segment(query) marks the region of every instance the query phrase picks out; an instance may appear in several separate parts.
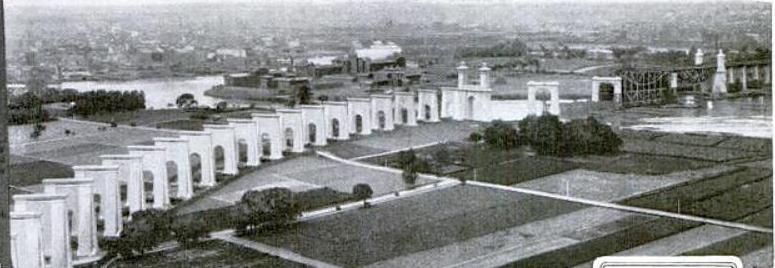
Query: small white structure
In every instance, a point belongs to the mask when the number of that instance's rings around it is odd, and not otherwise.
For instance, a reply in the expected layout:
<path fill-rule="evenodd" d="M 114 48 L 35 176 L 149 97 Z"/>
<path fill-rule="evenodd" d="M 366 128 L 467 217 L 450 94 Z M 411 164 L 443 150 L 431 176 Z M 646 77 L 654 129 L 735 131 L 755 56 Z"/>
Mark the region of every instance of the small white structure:
<path fill-rule="evenodd" d="M 212 134 L 212 141 L 214 156 L 213 160 L 217 161 L 219 147 L 223 154 L 223 170 L 221 171 L 223 174 L 234 175 L 238 174 L 238 155 L 237 142 L 234 128 L 232 126 L 224 125 L 203 125 L 204 131 Z M 216 172 L 218 167 L 216 162 Z"/>
<path fill-rule="evenodd" d="M 393 97 L 389 95 L 374 94 L 370 96 L 371 102 L 371 108 L 372 128 L 374 130 L 390 131 L 394 129 Z"/>
<path fill-rule="evenodd" d="M 366 135 L 370 135 L 371 133 L 372 122 L 371 117 L 371 99 L 367 98 L 347 98 L 347 107 L 350 130 L 349 128 L 350 134 Z"/>
<path fill-rule="evenodd" d="M 347 106 L 347 102 L 339 102 L 325 101 L 323 103 L 324 111 L 326 115 L 327 123 L 329 129 L 327 130 L 328 134 L 328 138 L 338 140 L 349 140 L 349 130 Z"/>
<path fill-rule="evenodd" d="M 152 208 L 166 208 L 170 203 L 168 185 L 168 176 L 166 166 L 166 148 L 158 146 L 136 146 L 127 146 L 130 154 L 143 156 L 143 160 L 144 182 L 147 181 L 146 175 L 150 175 L 153 187 L 152 191 L 153 203 Z"/>
<path fill-rule="evenodd" d="M 184 199 L 190 199 L 193 195 L 193 183 L 188 139 L 182 138 L 169 138 L 165 137 L 161 138 L 158 137 L 153 139 L 155 146 L 166 148 L 166 164 L 174 163 L 176 171 L 176 179 L 174 183 L 168 181 L 168 187 L 171 189 L 176 188 L 175 192 L 168 195 Z"/>
<path fill-rule="evenodd" d="M 122 229 L 122 207 L 120 199 L 118 176 L 119 172 L 119 166 L 95 166 L 73 166 L 75 178 L 89 178 L 93 180 L 94 184 L 94 192 L 95 196 L 99 196 L 99 211 L 98 218 L 104 221 L 104 225 L 103 236 L 110 237 L 118 237 Z"/>
<path fill-rule="evenodd" d="M 698 66 L 703 64 L 704 59 L 704 54 L 702 50 L 703 49 L 697 49 L 697 50 L 694 56 L 694 64 Z"/>
<path fill-rule="evenodd" d="M 77 239 L 78 245 L 75 255 L 79 257 L 88 257 L 97 256 L 99 249 L 97 237 L 96 219 L 94 205 L 94 192 L 93 188 L 94 180 L 90 179 L 86 179 L 64 178 L 64 179 L 43 179 L 44 190 L 45 194 L 65 196 L 62 200 L 62 206 L 66 208 L 64 212 L 64 216 L 58 216 L 47 218 L 44 212 L 44 222 L 49 222 L 49 219 L 60 220 L 63 222 L 49 223 L 53 226 L 56 224 L 64 224 L 68 234 L 67 244 L 69 250 L 69 236 L 72 235 Z M 44 225 L 44 237 L 48 237 L 50 233 L 46 231 Z M 58 246 L 61 245 L 60 242 L 51 242 Z"/>
<path fill-rule="evenodd" d="M 282 135 L 281 131 L 282 127 L 282 119 L 278 114 L 258 113 L 251 114 L 253 121 L 255 121 L 257 126 L 259 137 L 261 140 L 262 156 L 271 160 L 277 160 L 282 158 Z"/>
<path fill-rule="evenodd" d="M 317 105 L 301 105 L 302 114 L 304 129 L 304 138 L 305 144 L 311 144 L 314 146 L 325 146 L 327 143 L 327 122 L 323 106 Z"/>
<path fill-rule="evenodd" d="M 289 151 L 295 153 L 300 153 L 304 151 L 304 144 L 303 137 L 304 135 L 302 114 L 301 110 L 295 109 L 276 109 L 276 112 L 280 115 L 283 126 L 283 145 L 284 151 Z"/>
<path fill-rule="evenodd" d="M 622 89 L 622 77 L 602 77 L 594 76 L 592 79 L 592 86 L 591 90 L 592 95 L 591 100 L 593 102 L 600 102 L 600 86 L 603 84 L 610 84 L 613 88 L 613 100 L 615 101 L 621 99 Z M 559 100 L 559 96 L 557 96 L 558 102 Z"/>
<path fill-rule="evenodd" d="M 242 145 L 240 144 L 244 143 L 246 148 L 247 157 L 245 165 L 254 167 L 260 165 L 261 150 L 259 146 L 260 142 L 256 124 L 252 119 L 242 119 L 228 118 L 227 120 L 228 124 L 234 128 L 238 146 L 238 150 Z"/>
<path fill-rule="evenodd" d="M 418 109 L 417 116 L 417 120 L 425 122 L 440 122 L 439 116 L 438 95 L 438 90 L 428 89 L 417 89 L 418 101 L 417 105 Z"/>
<path fill-rule="evenodd" d="M 528 101 L 533 109 L 532 114 L 541 114 L 543 111 L 543 103 L 536 104 L 536 93 L 543 90 L 549 91 L 550 95 L 550 103 L 548 111 L 551 114 L 556 115 L 560 115 L 559 88 L 559 82 L 538 82 L 530 81 L 527 83 L 528 87 Z"/>
<path fill-rule="evenodd" d="M 189 143 L 190 163 L 192 157 L 198 158 L 200 168 L 199 173 L 199 180 L 198 183 L 192 167 L 192 179 L 195 185 L 199 184 L 200 186 L 211 187 L 216 185 L 215 174 L 215 167 L 213 147 L 212 134 L 208 132 L 196 131 L 181 131 L 181 137 L 187 139 Z M 193 161 L 191 165 L 196 165 Z"/>
<path fill-rule="evenodd" d="M 114 165 L 119 167 L 118 173 L 119 183 L 119 191 L 124 187 L 126 188 L 126 200 L 122 200 L 122 207 L 126 205 L 129 209 L 130 219 L 132 213 L 146 209 L 145 208 L 145 197 L 143 187 L 143 181 L 142 156 L 136 155 L 101 155 L 102 165 Z"/>
<path fill-rule="evenodd" d="M 417 110 L 415 98 L 416 95 L 412 92 L 394 92 L 394 119 L 396 119 L 396 124 L 410 126 L 417 126 Z"/>
<path fill-rule="evenodd" d="M 41 217 L 43 242 L 43 254 L 49 261 L 50 267 L 72 267 L 72 258 L 70 242 L 70 235 L 68 225 L 68 212 L 65 201 L 66 196 L 59 194 L 27 194 L 23 195 L 13 195 L 14 211 L 21 212 L 31 212 L 40 213 Z M 27 249 L 17 249 L 24 252 Z"/>
<path fill-rule="evenodd" d="M 11 255 L 13 267 L 45 268 L 43 253 L 43 243 L 41 219 L 42 214 L 37 212 L 15 211 L 10 213 Z"/>

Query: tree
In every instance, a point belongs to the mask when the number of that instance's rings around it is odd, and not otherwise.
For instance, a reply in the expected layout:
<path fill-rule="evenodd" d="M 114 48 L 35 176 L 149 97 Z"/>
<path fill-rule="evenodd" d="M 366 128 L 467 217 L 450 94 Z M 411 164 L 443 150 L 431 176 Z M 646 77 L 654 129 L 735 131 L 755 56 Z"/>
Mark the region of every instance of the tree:
<path fill-rule="evenodd" d="M 609 126 L 599 123 L 593 116 L 586 119 L 576 119 L 566 123 L 563 127 L 564 147 L 567 151 L 563 154 L 568 155 L 606 154 L 616 152 L 623 142 L 613 131 Z"/>
<path fill-rule="evenodd" d="M 402 170 L 403 170 L 402 177 L 405 183 L 409 187 L 413 187 L 418 177 L 418 172 L 426 172 L 430 171 L 430 166 L 427 161 L 418 157 L 416 153 L 411 149 L 410 150 L 399 152 L 399 164 Z"/>
<path fill-rule="evenodd" d="M 484 133 L 483 138 L 487 144 L 493 148 L 501 149 L 503 150 L 510 149 L 516 147 L 521 143 L 519 135 L 516 129 L 515 129 L 510 125 L 499 120 L 495 120 L 493 124 L 485 129 Z"/>
<path fill-rule="evenodd" d="M 186 215 L 177 218 L 173 221 L 170 228 L 175 239 L 177 241 L 182 245 L 187 246 L 195 244 L 208 235 L 209 229 L 207 224 L 202 217 L 198 217 L 190 215 Z"/>
<path fill-rule="evenodd" d="M 357 200 L 362 200 L 364 203 L 364 207 L 368 207 L 369 204 L 366 201 L 366 199 L 371 198 L 372 194 L 373 196 L 373 191 L 369 185 L 367 184 L 360 183 L 355 185 L 352 190 L 353 194 Z"/>
<path fill-rule="evenodd" d="M 216 104 L 216 110 L 219 111 L 223 111 L 227 109 L 228 107 L 228 103 L 225 101 L 221 101 Z"/>
<path fill-rule="evenodd" d="M 138 211 L 132 214 L 132 220 L 125 225 L 121 235 L 114 249 L 124 255 L 131 255 L 142 254 L 146 251 L 151 249 L 160 243 L 168 239 L 170 235 L 170 218 L 163 210 L 157 209 L 146 209 L 148 210 Z"/>
<path fill-rule="evenodd" d="M 295 197 L 291 191 L 285 188 L 278 188 L 274 187 L 260 191 L 251 190 L 244 193 L 239 204 L 242 204 L 241 212 L 247 215 L 242 215 L 242 223 L 248 225 L 244 227 L 257 227 L 259 226 L 273 228 L 285 226 L 295 220 L 301 213 L 300 207 L 296 202 Z"/>
<path fill-rule="evenodd" d="M 405 68 L 406 66 L 406 59 L 403 57 L 398 57 L 396 60 L 396 65 L 401 68 Z"/>
<path fill-rule="evenodd" d="M 298 103 L 302 105 L 311 104 L 312 95 L 311 90 L 307 85 L 302 85 L 298 90 L 297 99 L 298 97 Z"/>
<path fill-rule="evenodd" d="M 41 136 L 43 131 L 45 131 L 46 127 L 46 126 L 39 122 L 36 122 L 33 128 L 33 132 L 30 135 L 31 138 L 36 139 L 40 137 Z"/>
<path fill-rule="evenodd" d="M 417 171 L 410 166 L 407 166 L 403 168 L 402 177 L 403 180 L 406 185 L 410 188 L 414 186 L 418 177 Z"/>
<path fill-rule="evenodd" d="M 560 155 L 564 151 L 563 147 L 562 130 L 562 124 L 557 116 L 549 114 L 545 114 L 540 116 L 531 115 L 520 121 L 518 125 L 520 135 L 524 137 L 534 150 L 540 154 L 553 155 Z"/>
<path fill-rule="evenodd" d="M 194 95 L 190 93 L 184 93 L 177 97 L 176 102 L 177 107 L 180 108 L 189 108 L 198 104 L 198 103 L 195 99 Z"/>

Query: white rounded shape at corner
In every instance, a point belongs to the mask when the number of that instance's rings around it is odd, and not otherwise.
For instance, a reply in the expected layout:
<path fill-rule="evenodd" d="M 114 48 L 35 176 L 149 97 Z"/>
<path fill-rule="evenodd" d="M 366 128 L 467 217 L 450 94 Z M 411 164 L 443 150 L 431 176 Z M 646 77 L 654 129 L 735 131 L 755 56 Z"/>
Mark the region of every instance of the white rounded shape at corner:
<path fill-rule="evenodd" d="M 735 256 L 605 256 L 596 258 L 593 264 L 593 268 L 650 268 L 654 267 L 667 268 L 672 267 L 681 268 L 685 267 L 702 268 L 743 268 L 742 260 Z"/>

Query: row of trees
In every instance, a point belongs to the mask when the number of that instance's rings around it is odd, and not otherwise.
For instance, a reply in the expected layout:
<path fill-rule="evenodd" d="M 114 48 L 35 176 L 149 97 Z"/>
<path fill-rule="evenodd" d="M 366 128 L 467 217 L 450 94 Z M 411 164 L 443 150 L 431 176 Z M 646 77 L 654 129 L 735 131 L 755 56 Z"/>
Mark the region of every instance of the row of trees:
<path fill-rule="evenodd" d="M 528 51 L 528 47 L 525 43 L 517 39 L 506 41 L 489 47 L 467 47 L 459 48 L 456 53 L 458 58 L 473 57 L 518 57 L 527 55 Z"/>
<path fill-rule="evenodd" d="M 524 145 L 529 145 L 538 153 L 544 155 L 565 156 L 616 153 L 623 142 L 614 131 L 607 125 L 601 123 L 591 116 L 585 119 L 575 119 L 563 124 L 556 115 L 545 114 L 540 116 L 531 115 L 520 121 L 518 125 L 518 130 L 505 122 L 497 121 L 484 130 L 484 134 L 472 133 L 470 139 L 475 141 L 482 140 L 493 148 L 502 149 L 509 149 Z"/>
<path fill-rule="evenodd" d="M 96 91 L 92 91 L 79 93 L 75 100 L 75 106 L 73 112 L 76 114 L 84 116 L 108 112 L 121 112 L 145 109 L 145 94 L 141 91 L 111 91 L 100 90 Z"/>

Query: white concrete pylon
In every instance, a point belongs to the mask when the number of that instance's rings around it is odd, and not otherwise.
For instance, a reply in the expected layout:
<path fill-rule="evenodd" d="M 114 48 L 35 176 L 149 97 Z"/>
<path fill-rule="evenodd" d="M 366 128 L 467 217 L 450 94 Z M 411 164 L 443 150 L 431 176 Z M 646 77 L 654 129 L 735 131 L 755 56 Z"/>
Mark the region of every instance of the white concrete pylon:
<path fill-rule="evenodd" d="M 14 211 L 23 212 L 35 212 L 41 214 L 41 230 L 43 239 L 43 254 L 49 261 L 50 267 L 72 267 L 72 260 L 70 236 L 68 225 L 68 210 L 65 203 L 66 195 L 56 194 L 25 194 L 23 195 L 13 195 Z M 97 252 L 90 252 L 89 253 L 94 254 Z"/>
<path fill-rule="evenodd" d="M 76 178 L 89 178 L 94 180 L 94 193 L 100 197 L 100 206 L 98 218 L 104 220 L 104 226 L 103 235 L 107 237 L 119 237 L 123 224 L 122 217 L 122 206 L 120 200 L 120 196 L 118 178 L 119 166 L 113 165 L 107 166 L 93 165 L 91 166 L 72 166 Z"/>
<path fill-rule="evenodd" d="M 467 67 L 465 62 L 461 61 L 459 66 L 455 69 L 457 69 L 458 79 L 458 88 L 462 88 L 463 87 L 468 83 L 467 74 L 468 67 Z"/>
<path fill-rule="evenodd" d="M 305 144 L 311 144 L 314 146 L 325 146 L 327 142 L 326 138 L 328 137 L 327 130 L 327 123 L 323 106 L 319 105 L 300 105 L 300 109 L 302 110 L 303 132 Z"/>
<path fill-rule="evenodd" d="M 372 115 L 373 130 L 377 130 L 390 131 L 394 129 L 393 96 L 380 94 L 370 94 L 371 103 Z"/>
<path fill-rule="evenodd" d="M 621 77 L 602 77 L 594 76 L 592 79 L 592 86 L 591 91 L 592 95 L 591 100 L 593 102 L 599 102 L 600 98 L 599 96 L 600 90 L 600 86 L 605 83 L 610 84 L 613 86 L 614 99 L 616 99 L 617 92 L 621 93 L 622 81 Z M 672 88 L 672 81 L 671 86 Z"/>
<path fill-rule="evenodd" d="M 11 254 L 13 267 L 45 268 L 43 253 L 43 246 L 42 225 L 41 220 L 42 214 L 37 212 L 16 211 L 10 213 Z"/>
<path fill-rule="evenodd" d="M 198 156 L 200 163 L 200 174 L 201 178 L 198 185 L 209 187 L 216 186 L 214 154 L 213 149 L 212 134 L 208 132 L 198 131 L 180 131 L 181 138 L 186 138 L 189 142 L 189 149 L 191 156 Z M 193 185 L 197 185 L 196 180 Z"/>
<path fill-rule="evenodd" d="M 60 179 L 43 179 L 44 191 L 48 194 L 65 195 L 66 198 L 63 203 L 67 210 L 66 215 L 71 212 L 70 225 L 68 230 L 69 234 L 75 236 L 78 242 L 78 247 L 76 251 L 76 256 L 81 257 L 89 257 L 96 256 L 99 250 L 97 236 L 96 219 L 94 205 L 94 180 L 81 178 L 64 178 Z"/>
<path fill-rule="evenodd" d="M 282 134 L 283 136 L 283 148 L 288 151 L 295 153 L 301 153 L 304 151 L 303 132 L 303 121 L 301 109 L 275 109 L 276 113 L 281 116 L 281 120 L 283 124 Z"/>
<path fill-rule="evenodd" d="M 370 135 L 371 133 L 372 122 L 371 113 L 371 100 L 368 98 L 359 98 L 347 97 L 347 106 L 349 124 L 350 128 L 349 130 L 351 134 L 366 135 Z"/>
<path fill-rule="evenodd" d="M 130 218 L 132 213 L 146 209 L 145 208 L 145 198 L 143 176 L 142 155 L 101 155 L 100 157 L 103 165 L 114 165 L 119 166 L 119 191 L 121 188 L 121 184 L 126 184 L 126 199 L 122 206 L 128 206 L 129 210 Z"/>
<path fill-rule="evenodd" d="M 190 159 L 190 153 L 188 139 L 181 138 L 158 137 L 153 139 L 155 146 L 165 147 L 167 149 L 166 153 L 167 161 L 175 162 L 177 180 L 174 188 L 168 181 L 168 187 L 177 189 L 174 193 L 169 195 L 183 199 L 190 199 L 193 195 L 193 186 L 192 173 Z"/>
<path fill-rule="evenodd" d="M 479 86 L 484 89 L 489 89 L 490 87 L 490 70 L 492 70 L 488 67 L 486 62 L 483 62 L 481 67 L 479 68 L 480 80 Z"/>
<path fill-rule="evenodd" d="M 234 175 L 238 174 L 238 158 L 237 141 L 234 128 L 228 125 L 220 125 L 208 124 L 203 126 L 205 132 L 210 132 L 212 136 L 214 157 L 215 155 L 217 158 L 216 149 L 219 147 L 223 149 L 224 165 L 222 173 L 229 175 Z M 217 159 L 213 158 L 214 162 Z M 216 172 L 217 170 L 217 164 L 216 166 Z"/>
<path fill-rule="evenodd" d="M 428 122 L 440 122 L 439 110 L 438 95 L 439 94 L 438 90 L 432 89 L 417 89 L 418 99 L 418 108 L 417 119 L 421 121 Z"/>
<path fill-rule="evenodd" d="M 259 138 L 256 123 L 252 119 L 232 118 L 227 118 L 227 121 L 230 126 L 234 127 L 236 138 L 238 142 L 238 146 L 240 145 L 240 141 L 244 141 L 247 148 L 247 160 L 245 165 L 254 167 L 260 165 L 260 161 L 261 151 L 259 147 Z"/>
<path fill-rule="evenodd" d="M 282 150 L 283 146 L 282 141 L 282 134 L 281 130 L 283 125 L 281 116 L 277 114 L 261 113 L 254 113 L 250 115 L 257 126 L 259 137 L 263 157 L 274 160 L 282 159 Z M 265 147 L 269 147 L 267 152 Z"/>
<path fill-rule="evenodd" d="M 394 92 L 394 119 L 396 119 L 395 123 L 400 125 L 415 126 L 417 125 L 417 109 L 415 100 L 415 96 L 416 96 L 414 92 Z"/>
<path fill-rule="evenodd" d="M 152 191 L 153 203 L 152 208 L 165 208 L 169 206 L 170 202 L 168 190 L 168 177 L 166 165 L 166 148 L 158 146 L 146 146 L 132 145 L 127 147 L 130 155 L 139 155 L 143 156 L 143 166 L 144 174 L 151 174 L 153 187 Z"/>
<path fill-rule="evenodd" d="M 347 108 L 347 102 L 342 102 L 326 101 L 322 103 L 326 116 L 328 128 L 327 132 L 329 134 L 328 138 L 338 140 L 349 140 L 349 124 Z"/>

